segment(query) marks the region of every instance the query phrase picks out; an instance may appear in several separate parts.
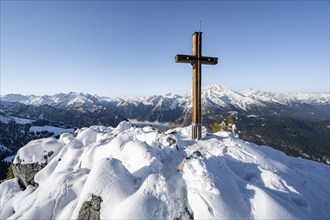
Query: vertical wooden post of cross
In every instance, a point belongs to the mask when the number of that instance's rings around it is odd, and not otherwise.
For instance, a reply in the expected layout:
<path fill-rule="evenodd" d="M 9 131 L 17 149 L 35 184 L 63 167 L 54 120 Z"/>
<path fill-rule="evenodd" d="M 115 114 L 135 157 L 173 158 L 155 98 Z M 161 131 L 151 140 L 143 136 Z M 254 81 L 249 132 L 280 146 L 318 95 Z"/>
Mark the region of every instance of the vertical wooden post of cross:
<path fill-rule="evenodd" d="M 192 133 L 193 139 L 201 139 L 201 85 L 201 64 L 200 60 L 197 60 L 197 62 L 192 63 L 193 67 L 192 76 L 193 85 L 191 86 L 193 87 L 192 92 L 192 100 L 193 98 L 192 105 Z M 202 38 L 202 32 L 195 32 L 192 36 L 192 56 L 194 56 L 198 58 L 201 58 L 202 44 L 201 40 Z"/>
<path fill-rule="evenodd" d="M 192 138 L 195 140 L 200 140 L 202 136 L 202 127 L 201 122 L 202 118 L 201 93 L 202 93 L 201 88 L 201 64 L 207 64 L 214 65 L 218 63 L 218 58 L 214 57 L 202 57 L 202 32 L 195 32 L 192 36 L 192 55 L 179 55 L 181 54 L 176 55 L 175 60 L 178 63 L 189 63 L 193 66 L 192 73 Z"/>

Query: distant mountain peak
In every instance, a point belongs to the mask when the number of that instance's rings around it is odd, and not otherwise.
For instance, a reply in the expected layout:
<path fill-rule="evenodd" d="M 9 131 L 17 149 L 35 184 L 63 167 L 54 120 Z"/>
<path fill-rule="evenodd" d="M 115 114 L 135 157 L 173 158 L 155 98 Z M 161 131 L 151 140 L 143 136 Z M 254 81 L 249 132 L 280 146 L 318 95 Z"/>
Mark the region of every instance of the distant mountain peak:
<path fill-rule="evenodd" d="M 245 110 L 251 106 L 254 105 L 263 105 L 258 101 L 254 100 L 250 97 L 248 97 L 238 92 L 231 90 L 224 86 L 222 85 L 212 84 L 210 85 L 204 86 L 202 89 L 202 100 L 205 102 L 211 101 L 214 104 L 218 105 L 222 107 L 234 106 L 239 108 Z"/>

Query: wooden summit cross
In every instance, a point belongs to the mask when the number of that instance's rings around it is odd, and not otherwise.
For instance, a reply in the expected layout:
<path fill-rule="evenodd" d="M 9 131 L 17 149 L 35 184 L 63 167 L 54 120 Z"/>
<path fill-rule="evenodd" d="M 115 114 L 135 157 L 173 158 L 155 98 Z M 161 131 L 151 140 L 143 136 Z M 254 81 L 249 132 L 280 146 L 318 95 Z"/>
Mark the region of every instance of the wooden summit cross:
<path fill-rule="evenodd" d="M 206 57 L 202 56 L 202 32 L 195 32 L 192 36 L 192 55 L 185 55 L 179 54 L 175 56 L 175 63 L 189 63 L 193 66 L 192 73 L 192 131 L 192 138 L 196 140 L 200 140 L 202 136 L 201 123 L 201 110 L 202 112 L 201 103 L 201 65 L 204 64 L 215 65 L 219 62 L 217 57 Z"/>

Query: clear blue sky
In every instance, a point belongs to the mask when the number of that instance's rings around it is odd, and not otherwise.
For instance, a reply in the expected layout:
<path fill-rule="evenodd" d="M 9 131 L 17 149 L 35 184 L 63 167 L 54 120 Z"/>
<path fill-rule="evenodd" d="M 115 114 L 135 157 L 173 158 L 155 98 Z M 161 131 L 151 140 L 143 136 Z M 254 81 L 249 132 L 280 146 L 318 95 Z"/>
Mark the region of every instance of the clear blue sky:
<path fill-rule="evenodd" d="M 1 1 L 1 95 L 10 93 L 33 94 L 40 95 L 74 91 L 109 96 L 118 96 L 129 95 L 140 96 L 158 94 L 175 93 L 183 95 L 191 90 L 191 66 L 187 64 L 175 64 L 174 57 L 178 53 L 191 54 L 191 34 L 199 29 L 199 20 L 202 20 L 203 44 L 203 55 L 219 57 L 219 64 L 215 66 L 203 66 L 203 84 L 221 84 L 233 90 L 238 90 L 251 88 L 277 92 L 298 92 L 329 93 L 329 1 L 316 1 L 311 1 Z"/>

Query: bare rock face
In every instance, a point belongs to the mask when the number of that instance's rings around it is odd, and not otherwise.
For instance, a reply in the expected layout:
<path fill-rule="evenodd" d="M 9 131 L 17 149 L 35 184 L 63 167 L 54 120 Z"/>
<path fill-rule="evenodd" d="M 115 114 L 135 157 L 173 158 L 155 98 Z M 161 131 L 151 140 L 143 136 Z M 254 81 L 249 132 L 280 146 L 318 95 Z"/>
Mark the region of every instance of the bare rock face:
<path fill-rule="evenodd" d="M 38 163 L 22 164 L 22 160 L 18 157 L 15 159 L 19 162 L 17 163 L 13 163 L 12 167 L 14 175 L 18 178 L 18 182 L 23 191 L 24 190 L 26 189 L 28 185 L 31 185 L 37 187 L 38 185 L 34 180 L 34 176 L 42 169 L 47 165 L 47 160 L 47 158 L 51 156 L 53 153 L 52 151 L 45 155 L 44 157 L 46 161 L 45 163 Z"/>
<path fill-rule="evenodd" d="M 191 212 L 186 206 L 184 210 L 180 212 L 180 216 L 173 219 L 176 220 L 185 220 L 189 219 L 190 220 L 194 220 L 194 216 L 193 212 Z"/>
<path fill-rule="evenodd" d="M 23 190 L 27 188 L 28 185 L 38 186 L 38 184 L 34 181 L 34 177 L 42 168 L 46 166 L 46 164 L 36 164 L 38 163 L 32 164 L 21 164 L 17 163 L 12 166 L 15 177 L 17 177 L 20 186 Z"/>
<path fill-rule="evenodd" d="M 85 201 L 82 206 L 79 212 L 79 215 L 78 220 L 100 220 L 100 216 L 101 202 L 103 201 L 101 197 L 96 195 L 92 194 L 92 199 L 89 201 Z"/>

